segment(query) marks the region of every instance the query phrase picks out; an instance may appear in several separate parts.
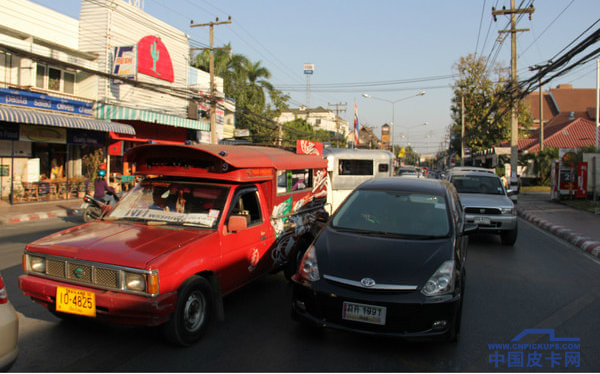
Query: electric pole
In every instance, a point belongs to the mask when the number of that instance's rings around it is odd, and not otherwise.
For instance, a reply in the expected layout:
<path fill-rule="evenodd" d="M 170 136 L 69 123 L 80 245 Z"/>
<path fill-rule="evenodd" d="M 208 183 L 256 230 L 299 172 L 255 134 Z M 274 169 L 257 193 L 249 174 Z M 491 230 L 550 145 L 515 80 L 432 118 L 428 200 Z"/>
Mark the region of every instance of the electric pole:
<path fill-rule="evenodd" d="M 510 85 L 511 117 L 511 176 L 510 181 L 514 175 L 515 182 L 517 178 L 518 154 L 518 103 L 516 99 L 518 89 L 517 72 L 517 54 L 516 33 L 519 32 L 529 31 L 529 29 L 516 29 L 516 14 L 528 14 L 531 21 L 531 15 L 536 9 L 532 6 L 526 9 L 515 9 L 515 0 L 511 0 L 511 9 L 496 10 L 492 7 L 492 14 L 496 22 L 496 15 L 510 15 L 511 29 L 498 31 L 501 33 L 511 32 L 511 81 Z"/>
<path fill-rule="evenodd" d="M 346 108 L 342 109 L 338 108 L 341 106 L 345 106 L 348 104 L 346 103 L 340 103 L 332 104 L 328 103 L 329 106 L 335 106 L 336 108 L 336 116 L 335 120 L 336 124 L 336 147 L 339 148 L 339 135 L 340 131 L 339 118 L 339 113 L 342 112 L 346 112 Z"/>
<path fill-rule="evenodd" d="M 223 48 L 214 48 L 214 25 L 231 24 L 231 16 L 229 16 L 228 21 L 223 21 L 219 22 L 218 16 L 215 22 L 211 22 L 204 24 L 193 24 L 193 19 L 191 22 L 190 27 L 202 27 L 209 26 L 210 34 L 210 48 L 207 49 L 210 51 L 209 62 L 210 86 L 210 95 L 211 109 L 210 116 L 211 138 L 211 144 L 217 144 L 216 127 L 216 111 L 217 107 L 216 96 L 215 80 L 214 63 L 214 50 Z"/>

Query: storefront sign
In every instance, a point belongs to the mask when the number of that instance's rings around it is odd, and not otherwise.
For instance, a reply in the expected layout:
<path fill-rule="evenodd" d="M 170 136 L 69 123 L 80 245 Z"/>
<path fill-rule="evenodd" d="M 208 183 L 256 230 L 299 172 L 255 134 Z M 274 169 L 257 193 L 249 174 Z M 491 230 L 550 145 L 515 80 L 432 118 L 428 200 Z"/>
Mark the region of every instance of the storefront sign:
<path fill-rule="evenodd" d="M 322 156 L 323 154 L 323 143 L 319 142 L 315 142 L 307 140 L 302 140 L 298 139 L 297 142 L 296 153 L 300 154 L 304 154 Z"/>
<path fill-rule="evenodd" d="M 114 75 L 129 79 L 136 79 L 137 65 L 136 45 L 132 46 L 125 46 L 115 47 L 114 52 L 113 68 L 112 70 Z"/>
<path fill-rule="evenodd" d="M 17 124 L 0 124 L 0 139 L 7 140 L 19 140 L 19 125 Z"/>
<path fill-rule="evenodd" d="M 86 116 L 93 116 L 93 104 L 91 103 L 53 97 L 37 93 L 3 88 L 0 88 L 0 104 L 5 104 L 40 109 L 49 110 Z"/>
<path fill-rule="evenodd" d="M 46 126 L 40 126 L 20 125 L 20 135 L 19 140 L 23 141 L 32 142 L 55 143 L 66 144 L 67 140 L 67 128 L 62 128 Z"/>
<path fill-rule="evenodd" d="M 172 82 L 174 81 L 174 75 L 172 63 L 170 56 L 166 47 L 160 39 L 154 36 L 146 36 L 139 41 L 137 45 L 138 53 L 138 72 L 144 74 L 152 76 L 156 78 Z"/>
<path fill-rule="evenodd" d="M 102 132 L 80 130 L 74 129 L 69 129 L 67 132 L 67 143 L 69 144 L 82 145 L 95 146 L 99 147 L 104 145 L 106 141 L 106 134 Z"/>

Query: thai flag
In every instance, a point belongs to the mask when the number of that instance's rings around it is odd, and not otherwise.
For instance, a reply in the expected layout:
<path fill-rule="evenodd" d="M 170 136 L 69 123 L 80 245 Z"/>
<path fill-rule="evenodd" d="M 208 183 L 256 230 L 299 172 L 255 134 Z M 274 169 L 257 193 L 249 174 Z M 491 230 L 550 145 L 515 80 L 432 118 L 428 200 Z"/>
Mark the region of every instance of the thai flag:
<path fill-rule="evenodd" d="M 354 104 L 354 141 L 356 146 L 360 145 L 359 144 L 359 127 L 358 114 L 356 102 Z"/>

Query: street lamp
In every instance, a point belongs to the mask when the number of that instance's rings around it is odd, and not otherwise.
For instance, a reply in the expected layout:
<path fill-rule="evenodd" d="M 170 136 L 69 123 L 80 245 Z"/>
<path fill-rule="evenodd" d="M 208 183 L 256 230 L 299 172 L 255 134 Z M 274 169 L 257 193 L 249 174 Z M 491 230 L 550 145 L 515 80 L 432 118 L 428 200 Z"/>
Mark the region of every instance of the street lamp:
<path fill-rule="evenodd" d="M 425 91 L 422 91 L 417 94 L 409 96 L 395 100 L 390 100 L 373 96 L 367 93 L 363 93 L 362 96 L 366 98 L 370 98 L 390 103 L 392 104 L 392 113 L 391 132 L 390 147 L 393 154 L 394 152 L 394 129 L 395 123 L 394 125 L 395 115 L 395 104 L 401 101 L 403 101 L 411 98 L 425 95 Z M 394 154 L 394 158 L 396 157 Z"/>

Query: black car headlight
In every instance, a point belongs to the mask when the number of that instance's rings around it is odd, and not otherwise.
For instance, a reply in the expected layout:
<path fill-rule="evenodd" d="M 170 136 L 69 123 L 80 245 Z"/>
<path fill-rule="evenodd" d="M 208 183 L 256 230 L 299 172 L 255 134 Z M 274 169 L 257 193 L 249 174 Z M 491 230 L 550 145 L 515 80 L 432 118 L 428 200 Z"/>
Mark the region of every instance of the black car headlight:
<path fill-rule="evenodd" d="M 454 286 L 455 282 L 454 277 L 454 260 L 450 260 L 443 263 L 430 278 L 420 292 L 426 296 L 438 296 L 450 293 L 454 291 Z"/>
<path fill-rule="evenodd" d="M 306 252 L 303 257 L 298 271 L 296 275 L 296 280 L 300 281 L 304 281 L 313 282 L 320 280 L 320 276 L 319 271 L 318 264 L 315 252 L 315 247 L 311 245 Z"/>

